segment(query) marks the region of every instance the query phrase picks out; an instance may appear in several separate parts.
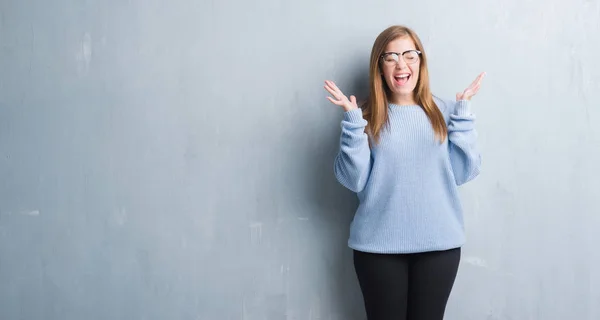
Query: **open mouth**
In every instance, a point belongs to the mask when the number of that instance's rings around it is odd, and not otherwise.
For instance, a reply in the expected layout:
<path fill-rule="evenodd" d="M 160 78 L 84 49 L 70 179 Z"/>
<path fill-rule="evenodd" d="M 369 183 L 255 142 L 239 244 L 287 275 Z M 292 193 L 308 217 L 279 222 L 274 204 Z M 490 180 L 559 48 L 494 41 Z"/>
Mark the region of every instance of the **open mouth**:
<path fill-rule="evenodd" d="M 406 84 L 410 78 L 411 75 L 407 73 L 403 74 L 401 74 L 394 76 L 395 81 L 397 85 L 402 86 Z"/>

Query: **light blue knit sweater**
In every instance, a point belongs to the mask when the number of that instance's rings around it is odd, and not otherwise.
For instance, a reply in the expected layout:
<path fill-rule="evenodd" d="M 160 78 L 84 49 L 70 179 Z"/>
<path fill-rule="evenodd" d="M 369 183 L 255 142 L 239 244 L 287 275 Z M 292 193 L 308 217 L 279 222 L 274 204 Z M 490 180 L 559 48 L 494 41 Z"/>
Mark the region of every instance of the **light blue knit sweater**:
<path fill-rule="evenodd" d="M 341 125 L 342 129 L 339 152 L 335 159 L 334 172 L 337 179 L 343 186 L 357 193 L 359 205 L 350 227 L 349 247 L 361 251 L 379 253 L 408 253 L 450 249 L 462 246 L 465 240 L 462 208 L 457 190 L 458 186 L 471 180 L 479 174 L 481 159 L 475 144 L 477 135 L 474 126 L 475 117 L 470 110 L 470 102 L 445 100 L 434 97 L 437 106 L 441 110 L 448 125 L 448 137 L 442 144 L 435 138 L 433 129 L 426 115 L 420 106 L 414 105 L 409 106 L 389 105 L 389 127 L 382 131 L 379 143 L 370 148 L 365 128 L 367 121 L 363 118 L 361 108 L 345 112 Z"/>

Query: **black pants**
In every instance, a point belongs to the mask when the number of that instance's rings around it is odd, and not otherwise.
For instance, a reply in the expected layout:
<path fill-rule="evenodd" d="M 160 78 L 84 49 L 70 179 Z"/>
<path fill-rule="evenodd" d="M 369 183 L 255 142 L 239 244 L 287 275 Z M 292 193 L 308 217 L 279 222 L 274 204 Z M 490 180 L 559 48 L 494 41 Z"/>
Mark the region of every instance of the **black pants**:
<path fill-rule="evenodd" d="M 452 250 L 410 254 L 376 254 L 354 251 L 354 265 L 363 296 L 368 320 L 443 320 L 447 302 L 455 280 L 461 255 L 460 247 Z"/>

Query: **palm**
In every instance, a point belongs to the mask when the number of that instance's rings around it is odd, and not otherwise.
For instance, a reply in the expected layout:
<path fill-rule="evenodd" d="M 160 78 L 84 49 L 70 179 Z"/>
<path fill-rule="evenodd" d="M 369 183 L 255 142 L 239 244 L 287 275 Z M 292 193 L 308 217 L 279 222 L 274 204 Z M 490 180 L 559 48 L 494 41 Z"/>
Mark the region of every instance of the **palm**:
<path fill-rule="evenodd" d="M 484 71 L 483 73 L 479 74 L 477 78 L 462 92 L 456 94 L 456 97 L 457 101 L 462 100 L 469 100 L 475 95 L 476 95 L 480 88 L 481 84 L 481 82 L 486 74 Z"/>

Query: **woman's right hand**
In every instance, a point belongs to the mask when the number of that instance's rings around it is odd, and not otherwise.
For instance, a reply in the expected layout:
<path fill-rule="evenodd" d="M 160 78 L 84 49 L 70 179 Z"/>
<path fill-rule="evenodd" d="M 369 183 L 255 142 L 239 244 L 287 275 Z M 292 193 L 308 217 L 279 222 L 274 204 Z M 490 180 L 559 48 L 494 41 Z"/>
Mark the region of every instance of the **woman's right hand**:
<path fill-rule="evenodd" d="M 334 97 L 326 97 L 332 103 L 343 108 L 347 112 L 358 108 L 355 96 L 353 95 L 350 96 L 350 99 L 347 98 L 335 84 L 335 83 L 326 79 L 324 88 Z"/>

